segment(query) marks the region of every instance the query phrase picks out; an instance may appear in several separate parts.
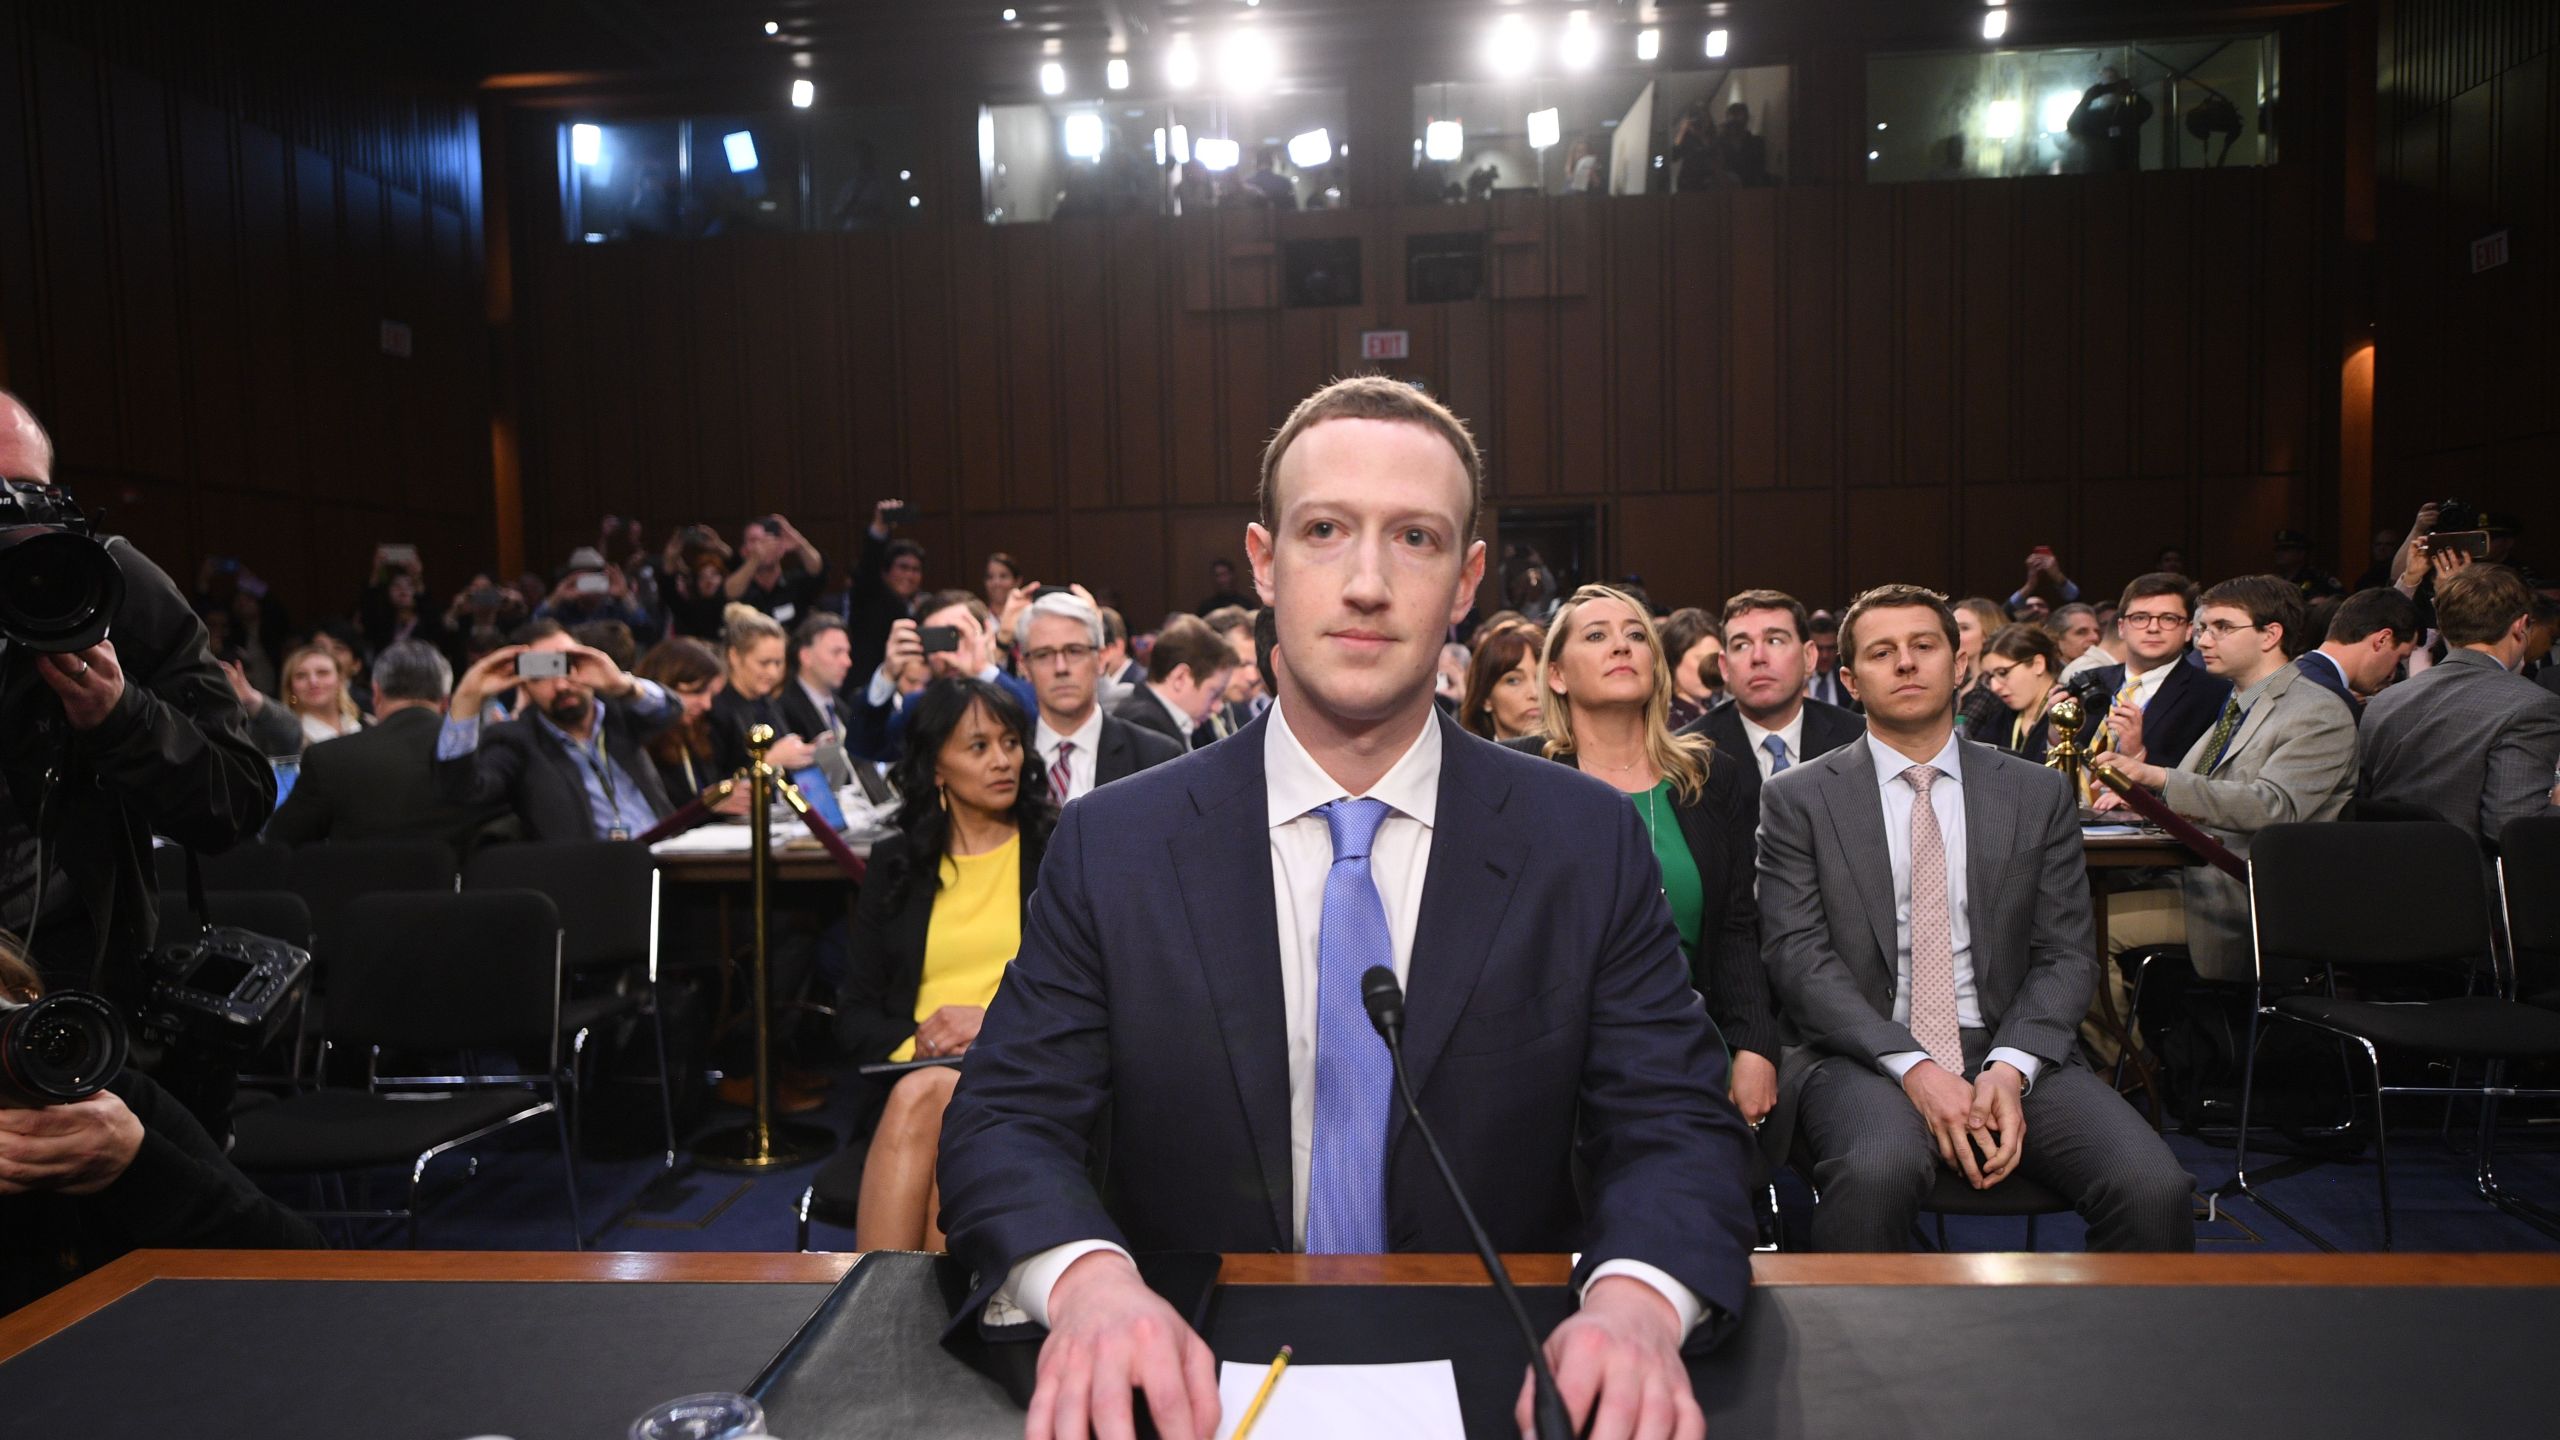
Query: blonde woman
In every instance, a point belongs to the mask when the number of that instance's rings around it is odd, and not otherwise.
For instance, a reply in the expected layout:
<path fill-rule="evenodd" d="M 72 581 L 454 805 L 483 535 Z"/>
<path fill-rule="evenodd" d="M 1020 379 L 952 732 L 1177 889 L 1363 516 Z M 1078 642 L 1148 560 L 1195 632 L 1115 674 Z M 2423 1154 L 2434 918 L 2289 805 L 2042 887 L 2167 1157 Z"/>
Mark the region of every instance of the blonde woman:
<path fill-rule="evenodd" d="M 324 646 L 310 643 L 289 654 L 282 672 L 286 707 L 300 719 L 305 747 L 356 732 L 362 725 L 362 715 L 348 692 L 337 655 Z"/>
<path fill-rule="evenodd" d="M 723 633 L 726 685 L 711 699 L 712 738 L 719 775 L 733 774 L 747 766 L 749 758 L 748 736 L 755 725 L 769 726 L 777 737 L 768 755 L 773 765 L 788 772 L 808 766 L 815 756 L 811 739 L 793 734 L 781 701 L 786 678 L 787 635 L 783 626 L 763 611 L 735 601 L 725 607 Z"/>
<path fill-rule="evenodd" d="M 1754 882 L 1759 786 L 1753 764 L 1718 751 L 1704 736 L 1675 736 L 1667 722 L 1674 687 L 1661 639 L 1647 609 L 1622 591 L 1597 585 L 1581 587 L 1559 607 L 1540 660 L 1543 735 L 1511 745 L 1577 767 L 1625 793 L 1647 831 L 1664 878 L 1663 893 L 1691 964 L 1692 978 L 1731 1053 L 1730 1095 L 1747 1120 L 1756 1126 L 1775 1104 L 1778 1032 L 1761 955 Z"/>

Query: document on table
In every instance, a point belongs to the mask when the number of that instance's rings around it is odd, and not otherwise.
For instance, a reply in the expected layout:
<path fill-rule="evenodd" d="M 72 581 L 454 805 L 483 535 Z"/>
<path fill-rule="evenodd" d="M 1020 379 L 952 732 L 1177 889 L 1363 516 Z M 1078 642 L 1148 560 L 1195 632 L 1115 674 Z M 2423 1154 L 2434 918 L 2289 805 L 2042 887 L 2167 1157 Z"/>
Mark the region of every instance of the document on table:
<path fill-rule="evenodd" d="M 2080 828 L 2085 839 L 2135 838 L 2152 832 L 2145 825 L 2138 823 L 2084 823 Z"/>
<path fill-rule="evenodd" d="M 1273 1390 L 1248 1440 L 1355 1440 L 1359 1437 L 1394 1437 L 1398 1440 L 1464 1440 L 1464 1423 L 1450 1360 L 1393 1364 L 1351 1365 L 1290 1364 Z M 1221 1417 L 1217 1440 L 1229 1440 L 1267 1374 L 1268 1364 L 1223 1363 L 1220 1378 Z"/>

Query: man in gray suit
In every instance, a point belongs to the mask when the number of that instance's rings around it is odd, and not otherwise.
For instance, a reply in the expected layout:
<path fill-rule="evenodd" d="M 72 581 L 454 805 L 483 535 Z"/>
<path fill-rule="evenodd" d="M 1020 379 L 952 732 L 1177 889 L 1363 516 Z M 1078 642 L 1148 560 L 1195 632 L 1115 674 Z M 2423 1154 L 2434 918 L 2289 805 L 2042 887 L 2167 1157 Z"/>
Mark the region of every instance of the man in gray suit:
<path fill-rule="evenodd" d="M 1799 1135 L 1813 1154 L 1816 1248 L 1837 1251 L 1901 1250 L 1942 1166 L 1986 1190 L 2021 1171 L 2070 1199 L 2087 1219 L 2092 1250 L 2192 1250 L 2192 1182 L 2156 1132 L 2082 1063 L 2073 1039 L 2098 977 L 2074 794 L 2060 774 L 1955 735 L 1956 620 L 1940 594 L 1897 584 L 1861 594 L 1842 618 L 1843 673 L 1867 709 L 1864 738 L 1774 777 L 1764 791 L 1758 868 L 1764 949 L 1788 1038 L 1773 1125 L 1782 1144 Z"/>
<path fill-rule="evenodd" d="M 2374 698 L 2367 710 L 2360 792 L 2368 798 L 2421 805 L 2437 811 L 2484 843 L 2493 844 L 2509 820 L 2553 813 L 2555 763 L 2560 763 L 2560 695 L 2513 673 L 2526 648 L 2534 595 L 2522 577 L 2507 566 L 2476 562 L 2438 583 L 2435 604 L 2437 625 L 2450 650 L 2441 662 Z"/>
<path fill-rule="evenodd" d="M 2307 609 L 2297 584 L 2270 574 L 2225 580 L 2203 594 L 2198 614 L 2197 646 L 2212 674 L 2228 680 L 2233 689 L 2218 721 L 2172 769 L 2128 754 L 2102 753 L 2094 760 L 2159 793 L 2166 803 L 2244 859 L 2255 833 L 2275 824 L 2338 819 L 2354 789 L 2358 721 L 2346 702 L 2303 673 L 2293 662 L 2308 644 Z M 2131 894 L 2111 904 L 2111 941 L 2116 947 L 2183 942 L 2198 974 L 2208 979 L 2246 982 L 2255 973 L 2246 885 L 2211 866 L 2193 866 L 2179 875 L 2184 912 L 2130 906 Z M 2110 791 L 2098 803 L 2102 810 L 2121 804 Z"/>

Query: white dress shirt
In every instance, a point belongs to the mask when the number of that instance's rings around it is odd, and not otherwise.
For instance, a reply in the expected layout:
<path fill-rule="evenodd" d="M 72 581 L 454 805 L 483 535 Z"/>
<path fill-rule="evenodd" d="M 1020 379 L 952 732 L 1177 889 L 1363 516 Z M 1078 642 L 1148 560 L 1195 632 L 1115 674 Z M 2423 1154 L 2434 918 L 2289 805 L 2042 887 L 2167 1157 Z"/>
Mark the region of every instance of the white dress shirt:
<path fill-rule="evenodd" d="M 1958 1028 L 1979 1030 L 1984 1026 L 1970 950 L 1966 830 L 1962 788 L 1961 743 L 1952 733 L 1939 753 L 1927 762 L 1940 773 L 1929 794 L 1944 846 Z M 1883 812 L 1894 894 L 1897 956 L 1893 1022 L 1908 1026 L 1911 1009 L 1912 821 L 1916 791 L 1901 777 L 1915 762 L 1871 734 L 1863 737 L 1873 759 Z M 1986 1056 L 1984 1066 L 1996 1060 L 2013 1064 L 2031 1088 L 2042 1062 L 2012 1047 L 1997 1047 Z M 1889 1053 L 1879 1060 L 1887 1075 L 1899 1081 L 1912 1066 L 1930 1057 L 1923 1050 Z"/>
<path fill-rule="evenodd" d="M 822 721 L 828 722 L 828 732 L 841 735 L 844 727 L 840 705 L 834 693 L 809 684 L 804 680 L 795 680 Z M 814 741 L 819 737 L 811 736 L 802 738 Z"/>
<path fill-rule="evenodd" d="M 1054 775 L 1061 764 L 1058 748 L 1062 740 L 1072 742 L 1073 747 L 1064 762 L 1068 773 L 1068 800 L 1072 801 L 1090 792 L 1096 784 L 1099 742 L 1103 723 L 1102 711 L 1097 704 L 1079 729 L 1064 736 L 1050 727 L 1045 715 L 1037 721 L 1035 729 L 1035 749 Z"/>
<path fill-rule="evenodd" d="M 1794 715 L 1784 727 L 1774 731 L 1762 728 L 1739 710 L 1736 717 L 1744 729 L 1746 740 L 1764 783 L 1771 777 L 1774 763 L 1773 758 L 1765 747 L 1766 740 L 1774 734 L 1782 740 L 1790 766 L 1803 763 L 1805 757 L 1802 745 L 1805 709 L 1799 704 Z"/>
<path fill-rule="evenodd" d="M 1182 738 L 1187 742 L 1199 722 L 1165 696 L 1164 692 L 1152 682 L 1147 682 L 1145 689 L 1173 720 Z"/>
<path fill-rule="evenodd" d="M 2146 709 L 2159 692 L 2177 665 L 2184 663 L 2183 659 L 2174 657 L 2132 677 L 2135 688 L 2132 702 L 2137 708 Z"/>
<path fill-rule="evenodd" d="M 1331 834 L 1320 808 L 1349 795 L 1305 750 L 1287 724 L 1284 706 L 1272 706 L 1264 732 L 1267 808 L 1287 1041 L 1290 1100 L 1292 1245 L 1304 1249 L 1315 1113 L 1318 945 L 1325 881 L 1333 860 Z M 1370 871 L 1387 919 L 1393 969 L 1401 984 L 1408 976 L 1435 824 L 1443 741 L 1436 719 L 1427 719 L 1417 739 L 1365 795 L 1390 806 L 1371 844 Z M 1046 1325 L 1048 1295 L 1069 1263 L 1094 1250 L 1121 1250 L 1108 1242 L 1090 1239 L 1054 1247 L 1018 1264 L 986 1311 L 989 1322 L 1002 1324 L 1024 1318 Z M 1670 1274 L 1638 1260 L 1611 1259 L 1594 1268 L 1590 1282 L 1612 1275 L 1625 1275 L 1654 1287 L 1677 1312 L 1684 1338 L 1704 1314 L 1703 1301 Z"/>

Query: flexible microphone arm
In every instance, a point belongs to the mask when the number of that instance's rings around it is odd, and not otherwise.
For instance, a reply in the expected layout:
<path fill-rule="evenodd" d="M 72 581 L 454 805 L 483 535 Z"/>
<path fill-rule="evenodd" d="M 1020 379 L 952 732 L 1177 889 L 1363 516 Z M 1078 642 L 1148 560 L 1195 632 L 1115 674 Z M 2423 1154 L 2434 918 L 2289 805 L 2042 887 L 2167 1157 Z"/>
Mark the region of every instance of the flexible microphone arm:
<path fill-rule="evenodd" d="M 1538 1440 L 1573 1440 L 1573 1428 L 1539 1338 L 1504 1265 L 1471 1206 L 1450 1163 L 1424 1119 L 1411 1085 L 1401 1046 L 1403 999 L 1399 984 L 1390 968 L 1372 965 L 1363 973 L 1362 996 L 1368 1015 L 1389 1050 L 1396 1084 L 1408 1118 L 1422 1139 L 1478 1251 L 1479 1258 L 1516 1323 L 1527 1347 L 1534 1381 L 1533 1409 Z"/>

